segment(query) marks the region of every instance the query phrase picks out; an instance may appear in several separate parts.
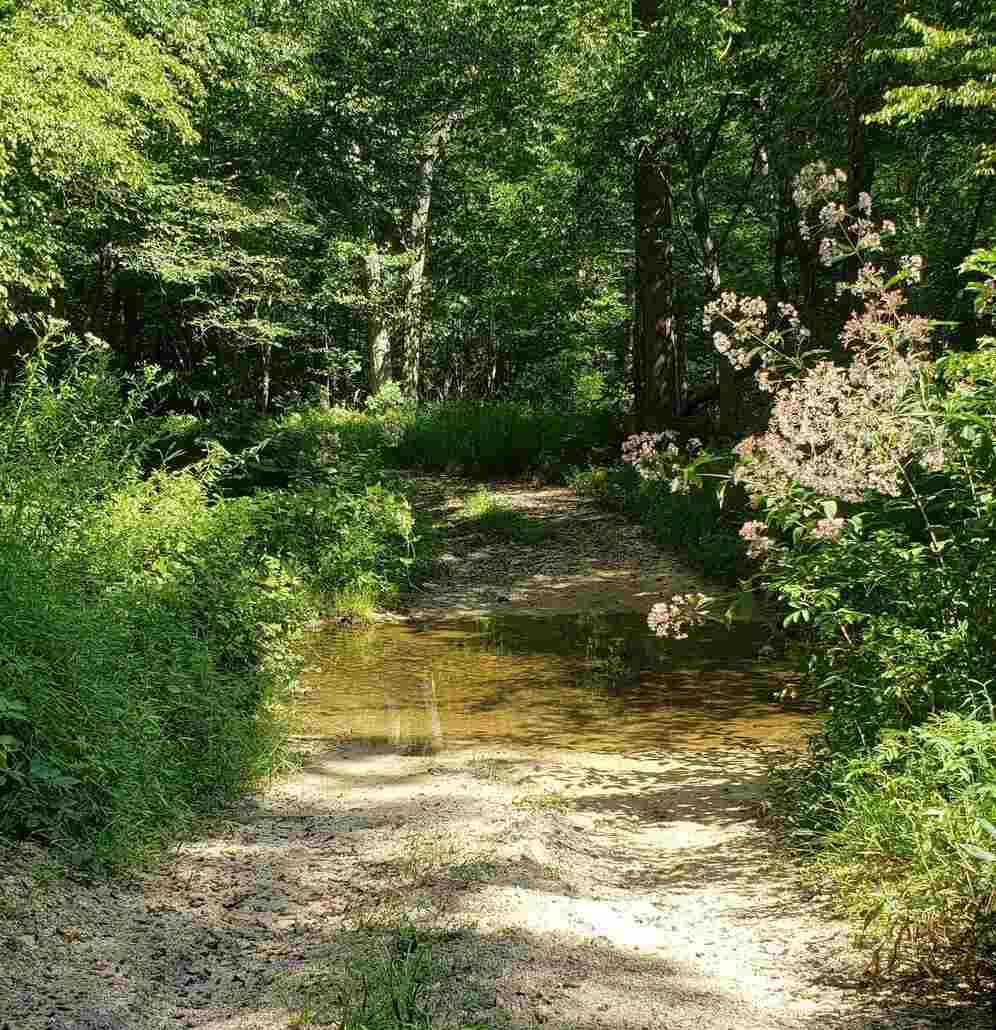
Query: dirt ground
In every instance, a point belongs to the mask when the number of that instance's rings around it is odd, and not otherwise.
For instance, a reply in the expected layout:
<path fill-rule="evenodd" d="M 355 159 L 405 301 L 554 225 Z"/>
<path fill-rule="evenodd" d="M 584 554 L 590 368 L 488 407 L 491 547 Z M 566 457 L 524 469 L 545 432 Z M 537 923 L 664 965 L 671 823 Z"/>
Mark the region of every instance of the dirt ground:
<path fill-rule="evenodd" d="M 347 971 L 412 931 L 430 943 L 434 973 L 426 999 L 436 1028 L 541 1028 L 545 1030 L 859 1030 L 942 1027 L 992 1030 L 993 1015 L 954 990 L 929 999 L 862 979 L 865 958 L 780 851 L 762 814 L 768 752 L 739 749 L 621 754 L 567 750 L 490 748 L 410 755 L 375 739 L 301 740 L 301 771 L 236 804 L 203 838 L 178 847 L 153 874 L 97 884 L 63 877 L 30 845 L 0 858 L 0 1028 L 82 1030 L 264 1030 L 337 1024 Z M 460 612 L 572 610 L 597 582 L 601 604 L 645 606 L 663 579 L 693 589 L 699 581 L 627 522 L 561 490 L 501 486 L 505 503 L 563 530 L 530 544 L 497 543 L 468 532 L 453 533 L 438 573 L 395 617 L 427 618 Z M 463 486 L 438 483 L 422 495 L 446 520 Z"/>

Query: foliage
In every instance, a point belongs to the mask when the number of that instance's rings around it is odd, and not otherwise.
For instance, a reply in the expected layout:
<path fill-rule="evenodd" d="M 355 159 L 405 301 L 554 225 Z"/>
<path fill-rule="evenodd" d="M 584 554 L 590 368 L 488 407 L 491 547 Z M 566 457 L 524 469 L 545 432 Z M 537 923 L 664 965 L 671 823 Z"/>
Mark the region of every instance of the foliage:
<path fill-rule="evenodd" d="M 84 9 L 58 0 L 32 0 L 0 20 L 0 228 L 0 322 L 17 312 L 10 290 L 41 293 L 61 284 L 66 250 L 61 227 L 74 207 L 90 214 L 151 176 L 153 161 L 150 149 L 159 137 L 189 143 L 196 137 L 189 106 L 199 92 L 199 83 L 190 69 L 151 40 L 136 38 L 118 17 L 99 4 Z"/>
<path fill-rule="evenodd" d="M 862 263 L 853 281 L 839 288 L 857 299 L 834 352 L 815 349 L 794 308 L 723 294 L 706 311 L 723 325 L 714 335 L 717 350 L 739 367 L 751 369 L 772 400 L 768 426 L 736 445 L 732 480 L 746 491 L 757 514 L 739 530 L 759 568 L 724 614 L 729 619 L 751 592 L 762 590 L 782 601 L 786 624 L 808 628 L 808 684 L 828 714 L 810 768 L 786 793 L 794 800 L 796 832 L 827 834 L 823 862 L 844 899 L 860 907 L 873 898 L 865 926 L 894 957 L 904 950 L 933 967 L 974 962 L 990 943 L 991 869 L 972 861 L 959 841 L 978 846 L 977 816 L 991 817 L 993 722 L 996 712 L 992 657 L 996 639 L 996 566 L 993 561 L 996 466 L 993 427 L 996 408 L 993 350 L 930 357 L 931 322 L 906 310 L 905 290 L 920 280 L 920 260 L 905 256 L 891 273 L 869 261 L 895 227 L 871 221 L 872 197 L 862 192 L 852 210 L 834 199 L 843 176 L 820 165 L 803 171 L 795 190 L 801 211 L 819 209 L 820 251 L 827 265 L 857 257 Z M 648 620 L 659 635 L 684 636 L 688 629 L 717 619 L 726 599 L 679 595 L 654 607 Z M 658 459 L 656 438 L 630 440 L 627 453 L 643 473 L 683 457 L 674 444 Z M 991 301 L 988 278 L 975 286 L 981 314 Z M 976 254 L 966 268 L 985 274 L 992 268 L 986 254 Z"/>
<path fill-rule="evenodd" d="M 585 462 L 594 449 L 600 449 L 613 434 L 611 415 L 598 412 L 555 412 L 519 403 L 485 404 L 470 402 L 452 402 L 421 406 L 408 420 L 392 453 L 400 465 L 436 469 L 452 469 L 480 476 L 537 474 L 548 481 L 562 479 L 568 467 Z"/>
<path fill-rule="evenodd" d="M 897 48 L 888 55 L 911 72 L 915 80 L 909 84 L 897 85 L 885 92 L 883 106 L 872 116 L 872 120 L 888 124 L 906 124 L 921 121 L 943 109 L 953 109 L 969 115 L 976 112 L 990 113 L 996 109 L 996 24 L 991 13 L 980 10 L 968 27 L 936 27 L 912 15 L 905 16 L 904 27 L 918 38 L 918 45 Z M 978 148 L 978 170 L 988 174 L 996 173 L 996 147 L 984 142 Z"/>
<path fill-rule="evenodd" d="M 314 616 L 311 594 L 387 590 L 406 576 L 412 557 L 412 522 L 407 503 L 379 483 L 363 484 L 358 474 L 242 497 L 223 497 L 219 485 L 232 458 L 214 445 L 207 456 L 177 472 L 161 467 L 142 472 L 140 459 L 164 427 L 134 414 L 149 398 L 154 381 L 127 397 L 101 350 L 70 364 L 57 378 L 53 362 L 59 338 L 42 339 L 0 411 L 0 608 L 5 633 L 0 641 L 0 834 L 40 836 L 73 859 L 107 866 L 134 861 L 270 772 L 281 762 L 282 706 L 298 665 L 290 647 L 298 630 Z M 355 418 L 290 418 L 283 431 L 314 442 L 312 470 L 329 423 L 348 426 Z"/>
<path fill-rule="evenodd" d="M 413 519 L 408 501 L 377 484 L 358 492 L 330 486 L 275 492 L 258 500 L 253 507 L 252 522 L 260 554 L 272 554 L 282 559 L 319 597 L 328 598 L 334 608 L 336 594 L 356 596 L 357 592 L 381 596 L 389 595 L 405 580 L 414 561 Z"/>
<path fill-rule="evenodd" d="M 996 724 L 988 712 L 984 721 L 958 715 L 934 716 L 912 730 L 886 733 L 871 752 L 840 767 L 841 779 L 837 786 L 839 828 L 829 835 L 815 872 L 830 879 L 875 942 L 874 965 L 911 967 L 934 973 L 954 966 L 972 975 L 991 972 L 996 945 L 996 866 L 985 856 L 993 841 L 986 826 L 996 816 Z"/>

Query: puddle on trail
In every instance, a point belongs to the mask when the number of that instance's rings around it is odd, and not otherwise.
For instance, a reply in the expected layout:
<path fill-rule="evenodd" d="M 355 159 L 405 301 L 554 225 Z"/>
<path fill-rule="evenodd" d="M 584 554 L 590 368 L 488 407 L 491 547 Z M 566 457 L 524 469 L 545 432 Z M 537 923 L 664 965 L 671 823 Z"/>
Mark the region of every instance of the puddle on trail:
<path fill-rule="evenodd" d="M 384 624 L 352 631 L 331 628 L 315 634 L 308 650 L 311 666 L 303 681 L 307 692 L 301 699 L 302 734 L 317 737 L 349 737 L 414 753 L 479 746 L 517 748 L 559 748 L 624 753 L 727 748 L 799 748 L 817 724 L 815 715 L 797 705 L 786 707 L 774 697 L 792 678 L 786 668 L 754 659 L 763 632 L 757 628 L 681 641 L 660 641 L 650 633 L 641 614 L 619 613 L 530 616 L 510 614 L 492 618 L 418 624 Z"/>

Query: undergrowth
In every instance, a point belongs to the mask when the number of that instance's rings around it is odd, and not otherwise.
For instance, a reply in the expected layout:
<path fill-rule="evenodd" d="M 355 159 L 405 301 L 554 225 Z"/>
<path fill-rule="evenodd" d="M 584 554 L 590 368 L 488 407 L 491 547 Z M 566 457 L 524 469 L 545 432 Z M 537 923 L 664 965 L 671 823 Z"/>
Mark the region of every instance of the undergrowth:
<path fill-rule="evenodd" d="M 448 402 L 421 406 L 396 415 L 393 423 L 396 441 L 389 453 L 400 466 L 451 471 L 470 476 L 534 477 L 545 482 L 563 482 L 572 467 L 589 462 L 594 452 L 611 450 L 617 434 L 612 416 L 602 412 L 559 412 L 543 410 L 521 403 Z"/>
<path fill-rule="evenodd" d="M 358 612 L 397 590 L 416 561 L 411 507 L 375 473 L 365 445 L 376 438 L 365 418 L 303 416 L 268 426 L 274 433 L 237 454 L 206 437 L 198 454 L 180 456 L 174 446 L 165 465 L 150 464 L 156 445 L 190 431 L 189 422 L 139 417 L 157 383 L 155 373 L 128 383 L 114 375 L 103 354 L 53 334 L 42 341 L 0 404 L 0 813 L 0 838 L 35 837 L 69 860 L 102 870 L 142 861 L 204 816 L 283 765 L 287 700 L 299 666 L 294 639 L 319 611 L 341 603 Z M 283 487 L 231 490 L 240 468 L 255 469 L 276 439 Z M 53 365 L 52 349 L 82 354 Z M 358 427 L 334 438 L 330 425 Z"/>

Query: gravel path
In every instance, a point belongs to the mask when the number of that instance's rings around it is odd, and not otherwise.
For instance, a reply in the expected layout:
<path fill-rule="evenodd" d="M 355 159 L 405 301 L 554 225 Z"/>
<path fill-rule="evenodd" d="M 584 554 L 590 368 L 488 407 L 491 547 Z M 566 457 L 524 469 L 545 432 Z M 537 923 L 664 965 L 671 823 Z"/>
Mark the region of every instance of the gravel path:
<path fill-rule="evenodd" d="M 991 1028 L 993 1017 L 950 996 L 918 1002 L 864 983 L 846 930 L 803 888 L 761 818 L 767 755 L 738 750 L 620 755 L 574 751 L 485 750 L 413 756 L 361 741 L 310 741 L 301 772 L 233 808 L 212 834 L 181 847 L 152 875 L 128 881 L 85 884 L 47 873 L 43 853 L 27 846 L 5 856 L 0 871 L 0 1028 L 82 1030 L 268 1030 L 336 1024 L 336 1000 L 345 970 L 413 925 L 432 943 L 437 972 L 429 996 L 436 1028 L 542 1028 L 546 1030 L 872 1030 L 876 1028 Z M 661 579 L 697 584 L 674 560 L 656 551 L 638 528 L 563 491 L 504 486 L 505 502 L 550 525 L 550 536 L 530 546 L 505 546 L 456 530 L 436 581 L 408 600 L 408 616 L 494 610 L 560 611 L 591 602 L 593 582 L 603 607 L 644 606 Z M 423 484 L 422 501 L 449 519 L 465 483 Z"/>

